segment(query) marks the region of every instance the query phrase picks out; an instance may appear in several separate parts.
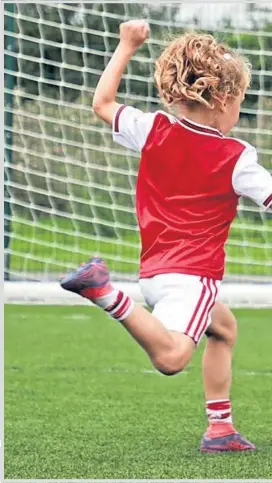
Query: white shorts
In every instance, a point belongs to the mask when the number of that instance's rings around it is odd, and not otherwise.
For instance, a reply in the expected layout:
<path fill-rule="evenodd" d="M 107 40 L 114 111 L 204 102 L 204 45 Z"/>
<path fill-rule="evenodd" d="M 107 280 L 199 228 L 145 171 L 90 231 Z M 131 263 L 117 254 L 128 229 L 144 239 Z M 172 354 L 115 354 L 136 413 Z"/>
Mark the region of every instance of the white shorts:
<path fill-rule="evenodd" d="M 140 279 L 140 284 L 141 290 L 147 304 L 153 308 L 153 315 L 159 319 L 167 330 L 179 332 L 183 333 L 189 336 L 198 344 L 205 333 L 211 322 L 211 318 L 210 314 L 216 300 L 220 281 L 198 276 L 174 273 L 168 274 L 157 275 L 151 278 Z"/>

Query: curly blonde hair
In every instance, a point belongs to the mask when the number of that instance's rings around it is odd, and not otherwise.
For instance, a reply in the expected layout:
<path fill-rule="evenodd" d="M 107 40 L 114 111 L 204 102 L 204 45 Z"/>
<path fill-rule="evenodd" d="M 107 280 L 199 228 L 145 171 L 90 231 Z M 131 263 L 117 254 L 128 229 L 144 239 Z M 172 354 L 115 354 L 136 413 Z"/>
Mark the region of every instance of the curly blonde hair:
<path fill-rule="evenodd" d="M 247 60 L 234 52 L 225 43 L 218 43 L 212 35 L 191 33 L 187 33 L 172 41 L 156 61 L 155 68 L 155 81 L 161 98 L 163 102 L 168 108 L 177 106 L 184 102 L 188 107 L 197 103 L 207 107 L 213 110 L 215 99 L 221 101 L 224 94 L 234 98 L 249 85 L 251 77 L 251 66 Z"/>

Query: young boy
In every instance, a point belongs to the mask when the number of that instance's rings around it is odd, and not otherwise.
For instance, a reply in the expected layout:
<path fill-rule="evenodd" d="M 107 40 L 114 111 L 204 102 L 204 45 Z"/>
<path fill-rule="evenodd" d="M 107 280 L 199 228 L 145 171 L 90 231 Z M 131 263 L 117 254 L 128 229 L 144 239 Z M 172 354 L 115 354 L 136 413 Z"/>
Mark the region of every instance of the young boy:
<path fill-rule="evenodd" d="M 247 143 L 224 136 L 238 121 L 240 108 L 250 81 L 250 67 L 246 61 L 209 35 L 186 34 L 174 40 L 165 50 L 156 63 L 155 80 L 162 100 L 168 109 L 172 109 L 175 115 L 164 112 L 144 113 L 137 109 L 118 104 L 115 99 L 120 80 L 129 61 L 139 46 L 148 38 L 149 26 L 144 20 L 134 20 L 120 25 L 120 42 L 98 84 L 93 101 L 93 107 L 98 116 L 113 127 L 113 139 L 124 146 L 142 152 L 136 194 L 136 205 L 142 245 L 140 275 L 140 285 L 146 302 L 155 309 L 152 314 L 110 285 L 108 270 L 101 259 L 94 258 L 62 280 L 61 286 L 91 300 L 122 324 L 147 353 L 155 367 L 165 375 L 176 374 L 184 369 L 204 334 L 208 336 L 203 362 L 203 373 L 206 401 L 206 409 L 209 425 L 201 444 L 201 451 L 210 452 L 255 450 L 255 446 L 236 431 L 232 423 L 230 396 L 232 352 L 236 337 L 236 323 L 229 309 L 216 300 L 218 289 L 224 273 L 224 247 L 231 223 L 235 217 L 239 195 L 248 196 L 266 210 L 272 205 L 272 179 L 269 173 L 257 163 L 256 149 Z"/>

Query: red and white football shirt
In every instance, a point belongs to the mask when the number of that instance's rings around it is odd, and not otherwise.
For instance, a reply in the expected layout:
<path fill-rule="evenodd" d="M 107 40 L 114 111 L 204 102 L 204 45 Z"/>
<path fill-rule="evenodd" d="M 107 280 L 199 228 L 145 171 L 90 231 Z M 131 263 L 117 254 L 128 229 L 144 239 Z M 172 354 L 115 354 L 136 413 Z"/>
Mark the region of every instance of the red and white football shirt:
<path fill-rule="evenodd" d="M 166 273 L 180 273 L 203 276 L 219 280 L 223 278 L 225 257 L 224 246 L 227 239 L 231 223 L 235 217 L 239 196 L 243 195 L 249 197 L 265 210 L 272 206 L 272 178 L 267 170 L 258 164 L 256 149 L 248 143 L 224 136 L 216 129 L 201 125 L 184 118 L 180 120 L 161 111 L 154 113 L 145 113 L 132 107 L 120 106 L 116 113 L 113 124 L 113 139 L 123 146 L 141 152 L 141 158 L 136 191 L 136 206 L 142 244 L 140 278 L 147 278 Z"/>

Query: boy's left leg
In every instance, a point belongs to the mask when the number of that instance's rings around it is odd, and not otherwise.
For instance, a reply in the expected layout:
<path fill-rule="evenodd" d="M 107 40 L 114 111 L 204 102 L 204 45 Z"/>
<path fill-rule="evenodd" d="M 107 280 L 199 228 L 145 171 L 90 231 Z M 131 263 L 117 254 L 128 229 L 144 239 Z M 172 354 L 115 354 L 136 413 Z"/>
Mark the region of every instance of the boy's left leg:
<path fill-rule="evenodd" d="M 92 301 L 115 319 L 120 321 L 129 333 L 146 352 L 154 366 L 162 373 L 166 375 L 173 375 L 183 370 L 190 360 L 195 350 L 195 344 L 191 337 L 182 333 L 174 334 L 167 329 L 156 314 L 151 314 L 143 307 L 135 303 L 125 294 L 121 291 L 111 286 L 108 269 L 100 258 L 93 258 L 79 268 L 75 271 L 68 274 L 61 282 L 61 286 L 65 289 L 76 293 Z M 164 314 L 167 319 L 171 318 L 171 313 L 164 308 Z M 178 312 L 178 318 L 182 316 L 178 310 L 174 310 L 173 318 Z M 166 309 L 170 306 L 166 304 Z"/>
<path fill-rule="evenodd" d="M 254 450 L 255 446 L 238 433 L 233 426 L 232 419 L 230 396 L 230 392 L 232 376 L 232 361 L 233 349 L 237 335 L 237 329 L 235 319 L 229 308 L 217 301 L 212 312 L 212 322 L 209 328 L 207 343 L 203 358 L 203 374 L 206 402 L 206 409 L 209 425 L 201 443 L 201 451 L 208 452 L 235 451 Z"/>

